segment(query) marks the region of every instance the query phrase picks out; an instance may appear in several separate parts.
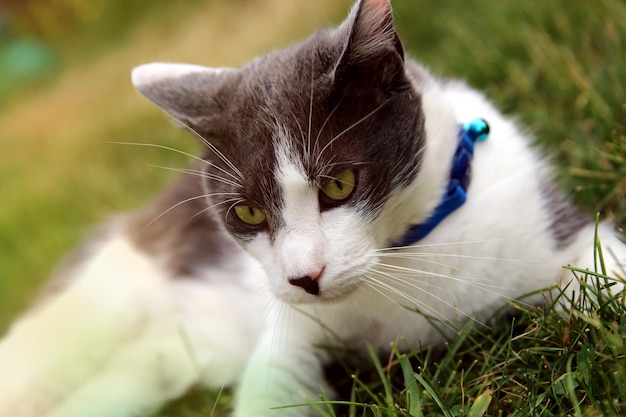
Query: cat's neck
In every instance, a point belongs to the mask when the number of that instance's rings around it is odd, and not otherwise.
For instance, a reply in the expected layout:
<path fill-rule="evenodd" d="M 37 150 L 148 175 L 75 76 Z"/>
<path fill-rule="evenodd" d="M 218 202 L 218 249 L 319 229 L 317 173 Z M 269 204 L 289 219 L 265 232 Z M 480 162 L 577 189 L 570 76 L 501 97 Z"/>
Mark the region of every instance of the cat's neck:
<path fill-rule="evenodd" d="M 483 118 L 476 118 L 459 126 L 457 145 L 450 169 L 448 185 L 440 200 L 438 205 L 428 218 L 422 223 L 416 224 L 410 227 L 400 241 L 394 243 L 394 247 L 408 246 L 423 239 L 451 214 L 464 205 L 468 197 L 468 189 L 471 178 L 471 167 L 476 143 L 485 141 L 489 134 L 489 125 Z"/>
<path fill-rule="evenodd" d="M 413 182 L 395 195 L 386 207 L 381 216 L 381 221 L 377 223 L 376 235 L 383 239 L 391 237 L 391 241 L 383 242 L 387 245 L 392 242 L 400 241 L 411 226 L 425 222 L 439 204 L 449 182 L 449 174 L 454 154 L 458 144 L 458 132 L 460 121 L 455 119 L 454 104 L 449 102 L 439 83 L 432 79 L 428 79 L 416 87 L 422 96 L 422 104 L 425 120 L 425 131 L 426 137 L 419 173 Z"/>

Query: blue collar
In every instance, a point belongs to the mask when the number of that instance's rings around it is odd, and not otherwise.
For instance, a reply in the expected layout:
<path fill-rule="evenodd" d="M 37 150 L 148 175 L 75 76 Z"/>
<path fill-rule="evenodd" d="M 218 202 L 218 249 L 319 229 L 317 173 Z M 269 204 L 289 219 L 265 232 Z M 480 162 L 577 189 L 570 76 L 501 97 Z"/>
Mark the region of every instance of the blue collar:
<path fill-rule="evenodd" d="M 471 165 L 476 141 L 482 142 L 487 139 L 489 132 L 489 127 L 485 119 L 477 118 L 468 123 L 462 125 L 459 130 L 459 142 L 452 161 L 450 179 L 446 190 L 439 204 L 428 219 L 423 223 L 411 226 L 399 242 L 390 245 L 394 247 L 408 246 L 424 238 L 450 214 L 463 205 L 467 199 L 467 191 L 471 176 Z"/>

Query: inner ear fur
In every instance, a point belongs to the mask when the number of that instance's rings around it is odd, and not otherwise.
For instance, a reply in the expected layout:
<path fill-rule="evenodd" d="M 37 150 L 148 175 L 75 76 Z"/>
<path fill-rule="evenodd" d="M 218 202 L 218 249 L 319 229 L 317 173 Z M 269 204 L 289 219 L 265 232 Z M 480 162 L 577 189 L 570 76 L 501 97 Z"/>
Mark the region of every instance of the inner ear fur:
<path fill-rule="evenodd" d="M 361 0 L 353 8 L 349 16 L 339 29 L 344 42 L 344 49 L 335 69 L 335 78 L 338 86 L 357 80 L 361 80 L 388 89 L 404 72 L 404 50 L 401 42 L 394 28 L 392 8 L 388 0 Z"/>
<path fill-rule="evenodd" d="M 133 69 L 131 77 L 133 84 L 138 91 L 172 117 L 186 124 L 199 125 L 204 120 L 215 116 L 224 110 L 225 94 L 228 94 L 228 85 L 235 81 L 238 73 L 236 69 L 224 68 L 210 68 L 196 65 L 164 63 L 152 63 L 142 65 Z"/>

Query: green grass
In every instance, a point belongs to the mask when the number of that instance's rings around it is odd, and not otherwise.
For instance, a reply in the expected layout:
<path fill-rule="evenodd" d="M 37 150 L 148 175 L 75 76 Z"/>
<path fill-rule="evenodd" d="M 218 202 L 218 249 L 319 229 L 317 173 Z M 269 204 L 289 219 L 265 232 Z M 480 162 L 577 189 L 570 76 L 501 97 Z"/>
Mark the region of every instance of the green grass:
<path fill-rule="evenodd" d="M 183 166 L 186 162 L 175 155 L 142 148 L 113 146 L 110 141 L 149 142 L 193 150 L 194 143 L 134 93 L 127 78 L 131 66 L 153 60 L 185 61 L 211 65 L 239 65 L 253 56 L 306 35 L 313 28 L 338 22 L 350 4 L 350 0 L 298 3 L 287 0 L 250 1 L 244 2 L 193 2 L 133 15 L 133 19 L 119 20 L 117 10 L 108 11 L 87 31 L 54 42 L 66 67 L 57 79 L 28 90 L 0 110 L 0 332 L 32 300 L 54 264 L 94 225 L 111 214 L 138 206 L 172 177 L 147 165 Z M 526 2 L 505 1 L 441 2 L 393 0 L 400 34 L 408 52 L 441 75 L 462 78 L 485 92 L 508 113 L 516 116 L 554 157 L 561 183 L 591 215 L 598 211 L 626 226 L 626 51 L 626 5 L 622 0 Z M 626 415 L 625 337 L 626 329 L 624 306 L 617 300 L 605 300 L 599 305 L 590 305 L 592 297 L 560 313 L 552 307 L 570 295 L 566 292 L 557 300 L 548 300 L 549 308 L 530 308 L 517 304 L 519 315 L 494 322 L 489 328 L 469 326 L 442 348 L 398 354 L 358 372 L 358 383 L 346 372 L 349 387 L 355 383 L 354 402 L 367 405 L 345 408 L 350 415 L 524 415 Z M 213 408 L 213 393 L 195 392 L 161 411 L 160 417 L 209 417 Z M 219 400 L 218 415 L 228 408 L 228 393 Z"/>
<path fill-rule="evenodd" d="M 584 1 L 516 2 L 512 1 L 442 2 L 420 2 L 419 7 L 410 1 L 396 2 L 397 20 L 409 51 L 439 73 L 462 78 L 487 93 L 505 112 L 518 117 L 543 146 L 556 156 L 564 187 L 572 192 L 579 203 L 593 213 L 603 210 L 624 226 L 626 221 L 626 60 L 622 59 L 626 50 L 626 7 L 621 0 L 608 0 L 592 3 Z"/>
<path fill-rule="evenodd" d="M 583 290 L 574 296 L 570 288 L 545 293 L 546 307 L 529 307 L 519 303 L 512 303 L 518 314 L 508 319 L 501 319 L 489 327 L 479 326 L 469 323 L 459 331 L 459 336 L 440 347 L 400 353 L 395 347 L 388 361 L 382 364 L 375 355 L 371 356 L 370 364 L 357 371 L 350 369 L 346 375 L 353 379 L 350 407 L 345 415 L 392 416 L 565 416 L 618 416 L 626 413 L 626 317 L 624 313 L 624 292 L 611 296 L 600 288 L 611 287 L 616 281 L 606 276 L 606 271 L 581 273 L 572 267 L 572 277 L 577 276 Z M 328 410 L 322 415 L 333 416 Z"/>

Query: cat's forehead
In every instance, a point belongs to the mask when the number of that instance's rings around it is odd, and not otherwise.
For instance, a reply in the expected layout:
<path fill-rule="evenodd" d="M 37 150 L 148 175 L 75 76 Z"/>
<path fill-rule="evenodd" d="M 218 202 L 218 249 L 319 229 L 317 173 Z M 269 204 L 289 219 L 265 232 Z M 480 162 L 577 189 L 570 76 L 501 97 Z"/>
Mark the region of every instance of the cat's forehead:
<path fill-rule="evenodd" d="M 302 151 L 302 142 L 313 141 L 320 150 L 338 135 L 342 134 L 341 140 L 336 140 L 333 145 L 335 155 L 342 155 L 342 144 L 357 152 L 351 139 L 358 136 L 361 143 L 367 142 L 366 133 L 372 131 L 372 127 L 382 127 L 386 124 L 394 122 L 391 106 L 383 107 L 391 101 L 389 96 L 375 87 L 354 83 L 338 89 L 335 68 L 343 50 L 334 38 L 337 34 L 331 31 L 320 31 L 305 41 L 256 59 L 240 69 L 238 81 L 230 87 L 226 111 L 220 121 L 229 140 L 273 142 L 287 138 L 293 141 L 292 146 L 293 151 Z"/>
<path fill-rule="evenodd" d="M 297 119 L 315 117 L 311 110 L 322 110 L 329 105 L 329 98 L 333 85 L 333 63 L 339 58 L 341 50 L 329 40 L 330 34 L 322 31 L 303 42 L 291 46 L 285 49 L 276 51 L 254 60 L 240 70 L 240 79 L 234 91 L 235 95 L 232 102 L 235 111 L 249 114 L 274 123 L 278 121 L 284 125 L 289 125 Z"/>
<path fill-rule="evenodd" d="M 369 167 L 380 172 L 384 165 L 397 165 L 397 161 L 406 159 L 406 155 L 399 155 L 400 148 L 416 150 L 419 144 L 416 140 L 419 124 L 420 107 L 417 94 L 360 80 L 358 70 L 345 80 L 338 80 L 336 68 L 344 50 L 341 43 L 337 41 L 338 31 L 319 31 L 305 41 L 256 59 L 239 70 L 237 82 L 229 86 L 229 100 L 225 105 L 226 111 L 217 122 L 222 124 L 221 135 L 216 142 L 249 170 L 251 177 L 266 180 L 267 176 L 260 176 L 259 172 L 272 172 L 276 165 L 279 144 L 289 151 L 290 158 L 301 162 L 307 176 L 312 180 L 347 166 Z"/>

